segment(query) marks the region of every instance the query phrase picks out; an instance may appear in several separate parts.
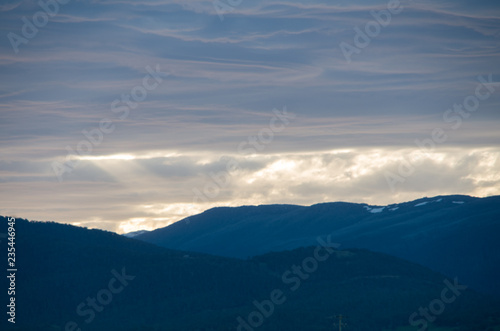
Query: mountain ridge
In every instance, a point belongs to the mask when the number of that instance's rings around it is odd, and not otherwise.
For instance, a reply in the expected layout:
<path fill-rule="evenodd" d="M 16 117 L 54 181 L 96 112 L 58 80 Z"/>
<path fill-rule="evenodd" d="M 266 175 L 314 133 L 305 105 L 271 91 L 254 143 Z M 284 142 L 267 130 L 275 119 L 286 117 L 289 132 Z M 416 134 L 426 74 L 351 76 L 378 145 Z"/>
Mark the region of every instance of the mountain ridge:
<path fill-rule="evenodd" d="M 426 197 L 407 202 L 382 206 L 342 202 L 322 203 L 307 206 L 285 205 L 268 205 L 213 208 L 163 228 L 140 235 L 135 238 L 164 247 L 230 257 L 242 258 L 313 245 L 317 238 L 331 235 L 333 240 L 346 248 L 363 248 L 392 255 L 421 264 L 451 277 L 458 276 L 485 293 L 500 295 L 500 287 L 494 275 L 500 273 L 500 259 L 494 252 L 499 251 L 500 215 L 500 196 L 481 198 L 459 195 Z"/>

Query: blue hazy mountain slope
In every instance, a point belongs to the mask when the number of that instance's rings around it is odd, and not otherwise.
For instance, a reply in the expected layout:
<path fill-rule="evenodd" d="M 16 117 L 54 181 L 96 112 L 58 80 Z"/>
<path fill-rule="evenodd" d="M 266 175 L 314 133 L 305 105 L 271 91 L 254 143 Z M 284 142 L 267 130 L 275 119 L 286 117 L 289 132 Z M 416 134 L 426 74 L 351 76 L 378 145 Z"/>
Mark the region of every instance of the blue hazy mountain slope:
<path fill-rule="evenodd" d="M 279 251 L 317 244 L 317 237 L 325 238 L 329 236 L 343 248 L 364 248 L 397 256 L 423 265 L 452 277 L 458 276 L 464 282 L 484 292 L 500 295 L 500 285 L 496 278 L 500 271 L 500 196 L 481 198 L 458 195 L 418 199 L 414 201 L 386 206 L 372 206 L 361 204 L 339 202 L 319 204 L 307 207 L 290 205 L 275 205 L 214 208 L 166 227 L 140 235 L 135 238 L 169 248 L 200 252 L 229 257 L 245 258 L 273 251 Z"/>

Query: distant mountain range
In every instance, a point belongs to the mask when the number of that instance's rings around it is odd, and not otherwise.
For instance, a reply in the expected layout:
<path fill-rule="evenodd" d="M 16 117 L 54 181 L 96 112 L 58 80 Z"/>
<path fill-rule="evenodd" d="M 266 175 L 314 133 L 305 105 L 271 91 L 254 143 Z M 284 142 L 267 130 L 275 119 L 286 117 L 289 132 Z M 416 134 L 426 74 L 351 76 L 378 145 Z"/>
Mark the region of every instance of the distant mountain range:
<path fill-rule="evenodd" d="M 0 330 L 66 331 L 71 330 L 157 331 L 172 330 L 180 331 L 265 330 L 332 330 L 333 314 L 344 314 L 350 330 L 415 330 L 410 325 L 410 315 L 414 326 L 422 327 L 424 322 L 434 330 L 492 330 L 500 325 L 500 307 L 498 302 L 469 289 L 455 288 L 455 281 L 419 265 L 386 255 L 357 249 L 335 250 L 328 245 L 302 248 L 264 255 L 244 260 L 171 250 L 108 232 L 49 222 L 32 222 L 16 219 L 16 256 L 18 267 L 16 282 L 16 325 L 7 323 L 4 315 L 0 322 Z M 445 309 L 434 314 L 431 321 L 418 312 L 423 307 L 430 307 L 434 302 L 447 299 Z M 255 207 L 255 210 L 275 209 L 275 216 L 282 210 L 297 210 L 303 207 L 285 206 Z M 240 212 L 245 209 L 217 209 L 208 213 Z M 0 233 L 6 232 L 7 219 L 0 216 Z M 0 277 L 1 289 L 8 289 L 7 277 Z M 1 240 L 0 251 L 7 253 L 7 241 Z M 333 206 L 315 207 L 320 215 Z M 337 205 L 342 209 L 357 208 L 353 205 Z M 195 227 L 198 222 L 195 217 L 190 226 Z"/>
<path fill-rule="evenodd" d="M 144 230 L 140 230 L 138 231 L 130 232 L 122 235 L 124 235 L 124 236 L 129 238 L 133 238 L 139 235 L 144 234 L 150 231 Z"/>
<path fill-rule="evenodd" d="M 331 241 L 339 244 L 341 248 L 360 248 L 388 254 L 420 264 L 451 277 L 457 277 L 464 283 L 484 293 L 500 296 L 500 253 L 500 196 L 481 198 L 458 195 L 418 199 L 410 202 L 383 206 L 340 202 L 316 204 L 308 207 L 293 205 L 272 205 L 214 208 L 166 227 L 135 236 L 135 238 L 167 248 L 229 257 L 244 258 L 269 253 L 316 245 L 317 239 L 331 237 Z"/>

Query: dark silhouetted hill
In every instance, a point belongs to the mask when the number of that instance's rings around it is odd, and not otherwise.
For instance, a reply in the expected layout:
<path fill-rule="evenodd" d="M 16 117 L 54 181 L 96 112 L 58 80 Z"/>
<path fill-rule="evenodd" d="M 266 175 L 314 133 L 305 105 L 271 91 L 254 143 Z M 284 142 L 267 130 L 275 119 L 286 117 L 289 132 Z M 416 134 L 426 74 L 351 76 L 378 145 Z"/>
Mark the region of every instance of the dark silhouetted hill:
<path fill-rule="evenodd" d="M 348 315 L 350 330 L 382 330 L 408 326 L 408 318 L 414 312 L 441 297 L 445 277 L 421 266 L 386 255 L 362 250 L 333 250 L 326 261 L 319 261 L 315 270 L 311 271 L 311 258 L 315 256 L 316 247 L 310 247 L 259 256 L 248 261 L 166 249 L 108 232 L 54 223 L 30 222 L 17 218 L 16 229 L 17 277 L 16 281 L 17 325 L 6 325 L 5 315 L 1 322 L 2 330 L 65 330 L 69 322 L 74 322 L 83 330 L 236 330 L 238 315 L 245 319 L 256 309 L 252 302 L 269 300 L 274 290 L 281 290 L 286 302 L 276 306 L 274 312 L 258 329 L 263 330 L 331 330 L 331 315 L 340 313 Z M 466 289 L 433 323 L 438 326 L 461 326 L 460 330 L 482 330 L 499 323 L 494 316 L 498 316 L 498 305 L 486 297 Z M 295 265 L 304 268 L 307 263 L 307 276 L 298 282 L 297 274 L 291 273 Z M 4 231 L 6 220 L 3 216 L 0 220 L 0 232 Z M 87 299 L 100 298 L 94 307 Z M 6 289 L 8 284 L 2 276 L 1 287 Z M 2 241 L 0 250 L 6 252 L 6 242 Z M 109 290 L 119 288 L 118 293 L 112 294 Z M 92 317 L 91 310 L 95 313 L 90 323 L 84 322 Z M 113 281 L 118 273 L 122 279 Z M 323 248 L 322 259 L 327 250 Z"/>

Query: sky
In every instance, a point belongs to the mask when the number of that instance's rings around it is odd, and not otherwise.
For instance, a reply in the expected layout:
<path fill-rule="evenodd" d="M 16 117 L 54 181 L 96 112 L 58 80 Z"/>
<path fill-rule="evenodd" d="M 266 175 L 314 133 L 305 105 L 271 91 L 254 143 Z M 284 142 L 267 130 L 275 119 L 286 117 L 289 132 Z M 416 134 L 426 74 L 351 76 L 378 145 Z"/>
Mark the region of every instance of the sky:
<path fill-rule="evenodd" d="M 500 4 L 494 1 L 360 1 L 222 0 L 210 1 L 151 0 L 139 1 L 117 0 L 3 0 L 0 4 L 0 214 L 43 221 L 54 221 L 123 233 L 143 229 L 156 229 L 216 206 L 275 204 L 279 203 L 309 205 L 322 202 L 343 201 L 383 205 L 430 196 L 453 194 L 487 196 L 500 195 Z"/>

